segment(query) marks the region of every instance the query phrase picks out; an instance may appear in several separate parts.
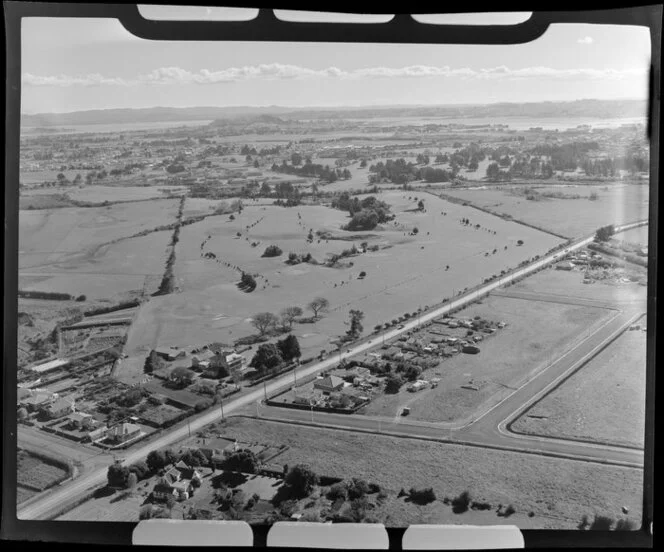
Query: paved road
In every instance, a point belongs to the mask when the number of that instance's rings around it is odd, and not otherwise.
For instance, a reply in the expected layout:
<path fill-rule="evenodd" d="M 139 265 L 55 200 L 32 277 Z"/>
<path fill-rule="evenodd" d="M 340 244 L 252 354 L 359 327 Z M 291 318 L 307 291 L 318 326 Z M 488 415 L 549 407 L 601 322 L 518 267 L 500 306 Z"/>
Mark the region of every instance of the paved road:
<path fill-rule="evenodd" d="M 265 419 L 357 431 L 378 432 L 390 435 L 414 437 L 441 441 L 548 455 L 622 466 L 643 467 L 643 450 L 560 439 L 543 438 L 512 433 L 506 426 L 525 410 L 582 365 L 642 315 L 643 311 L 633 310 L 618 314 L 555 361 L 548 368 L 520 387 L 498 404 L 488 409 L 475 420 L 464 423 L 443 423 L 425 422 L 404 418 L 393 418 L 373 416 L 334 414 L 265 406 L 259 406 L 258 416 Z"/>
<path fill-rule="evenodd" d="M 378 339 L 389 340 L 416 328 L 419 324 L 428 322 L 445 314 L 451 310 L 467 305 L 514 279 L 521 278 L 553 262 L 563 253 L 557 252 L 546 256 L 526 266 L 519 268 L 504 276 L 422 315 L 418 319 L 405 323 L 403 327 L 390 330 L 381 335 L 348 347 L 347 354 L 340 351 L 338 355 L 333 355 L 327 359 L 307 367 L 302 367 L 297 370 L 298 378 L 306 377 L 335 366 L 345 354 L 349 356 L 364 352 L 375 346 Z M 49 519 L 68 502 L 104 483 L 106 476 L 106 469 L 98 469 L 82 476 L 64 487 L 18 511 L 18 519 Z M 176 428 L 125 454 L 123 463 L 128 464 L 144 459 L 151 450 L 166 447 L 187 437 L 190 431 L 194 432 L 220 419 L 221 412 L 215 410 L 190 420 L 188 424 Z M 259 388 L 223 406 L 226 416 L 260 400 L 264 390 Z M 290 385 L 292 375 L 289 373 L 266 384 L 268 395 Z M 565 252 L 582 248 L 594 239 L 590 236 L 574 243 L 565 248 Z M 617 232 L 643 224 L 643 221 L 615 228 Z"/>

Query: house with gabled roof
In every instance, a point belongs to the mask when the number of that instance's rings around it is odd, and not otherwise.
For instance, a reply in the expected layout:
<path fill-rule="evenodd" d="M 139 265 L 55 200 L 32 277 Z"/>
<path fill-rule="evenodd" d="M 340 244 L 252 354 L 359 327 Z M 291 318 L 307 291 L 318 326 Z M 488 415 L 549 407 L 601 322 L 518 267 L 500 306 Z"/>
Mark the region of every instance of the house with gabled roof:
<path fill-rule="evenodd" d="M 153 497 L 160 500 L 168 499 L 168 496 L 172 496 L 178 500 L 187 500 L 193 493 L 194 484 L 192 483 L 195 479 L 200 483 L 201 479 L 201 475 L 196 469 L 189 466 L 182 461 L 180 461 L 166 471 L 153 490 Z"/>

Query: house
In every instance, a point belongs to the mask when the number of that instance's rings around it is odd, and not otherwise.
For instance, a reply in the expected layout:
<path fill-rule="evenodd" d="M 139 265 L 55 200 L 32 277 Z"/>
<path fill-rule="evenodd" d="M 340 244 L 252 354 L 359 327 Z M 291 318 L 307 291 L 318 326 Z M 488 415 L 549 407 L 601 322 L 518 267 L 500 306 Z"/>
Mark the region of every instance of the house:
<path fill-rule="evenodd" d="M 74 400 L 66 397 L 62 397 L 45 406 L 41 409 L 44 415 L 51 419 L 55 419 L 60 418 L 74 411 L 75 406 L 74 404 Z"/>
<path fill-rule="evenodd" d="M 104 438 L 105 438 L 106 434 L 108 430 L 107 426 L 104 424 L 99 427 L 88 432 L 87 437 L 88 440 L 93 443 Z"/>
<path fill-rule="evenodd" d="M 154 350 L 158 356 L 164 359 L 169 361 L 173 361 L 179 358 L 182 358 L 186 356 L 186 351 L 182 350 L 175 347 L 160 347 Z"/>
<path fill-rule="evenodd" d="M 162 500 L 167 499 L 171 495 L 177 500 L 187 500 L 193 493 L 193 489 L 194 485 L 192 483 L 194 480 L 201 481 L 201 474 L 194 468 L 190 467 L 185 463 L 180 461 L 168 470 L 162 477 L 153 490 L 153 494 L 154 498 Z"/>
<path fill-rule="evenodd" d="M 135 438 L 141 434 L 141 430 L 140 426 L 130 423 L 125 422 L 112 427 L 106 433 L 106 439 L 113 443 L 120 444 L 125 443 Z"/>
<path fill-rule="evenodd" d="M 48 362 L 30 367 L 29 370 L 38 373 L 45 373 L 62 367 L 69 363 L 69 360 L 65 359 L 55 359 Z"/>
<path fill-rule="evenodd" d="M 21 397 L 19 400 L 19 405 L 26 407 L 29 412 L 34 412 L 47 406 L 53 399 L 53 395 L 50 393 L 42 391 L 33 391 L 30 395 Z"/>
<path fill-rule="evenodd" d="M 219 375 L 219 371 L 222 370 L 230 374 L 234 372 L 242 371 L 244 365 L 245 359 L 243 356 L 232 351 L 221 351 L 214 354 L 209 360 L 209 364 L 210 372 L 214 372 L 215 377 Z"/>
<path fill-rule="evenodd" d="M 314 382 L 314 389 L 319 389 L 325 394 L 329 394 L 336 391 L 341 390 L 344 386 L 344 380 L 336 376 L 327 376 Z"/>
<path fill-rule="evenodd" d="M 83 429 L 88 430 L 93 428 L 95 424 L 95 420 L 90 414 L 81 412 L 74 412 L 68 416 L 68 427 L 73 430 Z"/>
<path fill-rule="evenodd" d="M 556 270 L 564 270 L 569 271 L 573 270 L 573 269 L 575 265 L 571 262 L 561 262 L 555 265 Z"/>
<path fill-rule="evenodd" d="M 215 352 L 209 349 L 204 349 L 192 356 L 191 368 L 205 368 L 210 366 L 210 362 L 213 357 L 215 357 Z"/>

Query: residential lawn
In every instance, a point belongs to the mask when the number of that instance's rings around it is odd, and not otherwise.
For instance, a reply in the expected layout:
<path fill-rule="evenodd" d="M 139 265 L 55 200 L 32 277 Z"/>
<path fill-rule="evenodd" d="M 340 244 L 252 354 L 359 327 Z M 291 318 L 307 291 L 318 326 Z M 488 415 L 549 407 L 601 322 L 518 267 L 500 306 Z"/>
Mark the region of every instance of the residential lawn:
<path fill-rule="evenodd" d="M 143 504 L 154 484 L 150 485 L 148 481 L 138 483 L 135 490 L 131 492 L 123 491 L 115 491 L 110 494 L 104 489 L 97 493 L 98 498 L 92 498 L 57 518 L 56 521 L 101 521 L 124 522 L 139 522 L 139 507 Z"/>
<path fill-rule="evenodd" d="M 610 315 L 611 311 L 603 309 L 502 297 L 490 295 L 479 304 L 475 304 L 455 314 L 455 317 L 469 319 L 478 316 L 496 322 L 503 321 L 507 325 L 492 335 L 483 334 L 485 339 L 477 344 L 481 351 L 477 355 L 460 353 L 423 372 L 421 379 L 441 378 L 438 387 L 411 394 L 405 384 L 397 395 L 380 395 L 368 405 L 364 413 L 372 415 L 398 416 L 403 406 L 410 406 L 410 418 L 434 422 L 452 422 L 472 417 L 504 398 L 522 383 L 543 369 L 563 351 L 570 348 Z M 473 384 L 478 390 L 462 388 L 466 384 Z"/>
<path fill-rule="evenodd" d="M 487 187 L 461 190 L 449 189 L 445 193 L 501 214 L 511 215 L 515 220 L 520 220 L 572 238 L 576 238 L 592 234 L 597 228 L 609 224 L 617 225 L 648 218 L 649 189 L 647 185 L 613 183 L 606 185 L 565 185 L 543 186 L 533 183 L 539 192 L 555 191 L 570 195 L 575 193 L 583 197 L 579 199 L 564 199 L 544 198 L 539 201 L 527 200 L 524 195 L 512 193 L 512 189 L 515 185 L 488 184 Z M 598 199 L 594 201 L 587 199 L 592 191 L 598 193 Z"/>
<path fill-rule="evenodd" d="M 401 489 L 432 487 L 440 500 L 446 496 L 452 498 L 467 489 L 476 500 L 484 500 L 495 506 L 512 504 L 520 515 L 510 518 L 519 526 L 540 528 L 575 529 L 584 514 L 592 518 L 595 513 L 615 518 L 622 517 L 621 506 L 629 507 L 629 519 L 640 520 L 642 499 L 642 471 L 570 460 L 550 458 L 457 445 L 316 428 L 232 416 L 226 423 L 224 433 L 242 441 L 285 444 L 290 447 L 278 460 L 279 464 L 307 463 L 319 474 L 342 478 L 359 477 L 378 484 L 392 497 Z M 417 506 L 390 505 L 391 518 L 383 519 L 388 526 L 401 526 L 404 522 L 437 523 L 474 522 L 492 524 L 501 520 L 493 514 L 482 520 L 472 517 L 457 516 L 447 509 L 440 508 L 437 502 L 424 508 L 419 518 Z M 521 518 L 522 513 L 534 512 L 535 518 Z"/>
<path fill-rule="evenodd" d="M 526 412 L 511 427 L 517 432 L 561 438 L 571 438 L 623 446 L 644 447 L 646 372 L 646 332 L 627 330 L 569 378 Z M 638 323 L 645 324 L 644 316 Z"/>

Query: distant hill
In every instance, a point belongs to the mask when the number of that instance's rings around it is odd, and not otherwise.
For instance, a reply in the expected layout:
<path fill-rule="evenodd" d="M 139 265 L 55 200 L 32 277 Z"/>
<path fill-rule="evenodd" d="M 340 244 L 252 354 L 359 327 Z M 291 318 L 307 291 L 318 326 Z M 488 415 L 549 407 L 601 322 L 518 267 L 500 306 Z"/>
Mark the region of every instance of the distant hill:
<path fill-rule="evenodd" d="M 21 125 L 32 127 L 48 127 L 70 125 L 135 123 L 210 120 L 216 125 L 261 123 L 268 124 L 279 124 L 289 120 L 394 117 L 436 117 L 453 118 L 490 117 L 503 118 L 526 117 L 537 118 L 560 117 L 588 117 L 595 118 L 646 117 L 647 102 L 643 100 L 578 100 L 570 102 L 505 103 L 480 105 L 402 106 L 368 107 L 296 108 L 275 106 L 259 107 L 246 106 L 228 107 L 197 107 L 179 108 L 161 107 L 134 109 L 113 109 L 82 111 L 67 113 L 47 113 L 21 116 Z"/>

